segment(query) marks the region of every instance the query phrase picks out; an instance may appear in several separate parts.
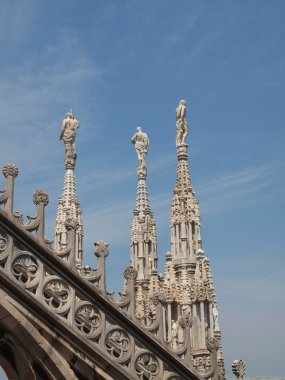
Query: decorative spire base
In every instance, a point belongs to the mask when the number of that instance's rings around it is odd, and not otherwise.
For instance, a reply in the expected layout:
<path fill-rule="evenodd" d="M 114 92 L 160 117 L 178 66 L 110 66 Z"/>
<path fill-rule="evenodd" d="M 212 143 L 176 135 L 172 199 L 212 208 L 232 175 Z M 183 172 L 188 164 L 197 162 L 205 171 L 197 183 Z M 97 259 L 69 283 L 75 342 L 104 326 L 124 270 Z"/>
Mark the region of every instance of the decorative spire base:
<path fill-rule="evenodd" d="M 73 157 L 67 157 L 65 160 L 66 171 L 68 169 L 74 170 L 75 169 L 76 155 Z"/>
<path fill-rule="evenodd" d="M 177 156 L 178 160 L 188 160 L 188 151 L 187 153 L 188 145 L 186 144 L 181 144 L 177 146 Z"/>

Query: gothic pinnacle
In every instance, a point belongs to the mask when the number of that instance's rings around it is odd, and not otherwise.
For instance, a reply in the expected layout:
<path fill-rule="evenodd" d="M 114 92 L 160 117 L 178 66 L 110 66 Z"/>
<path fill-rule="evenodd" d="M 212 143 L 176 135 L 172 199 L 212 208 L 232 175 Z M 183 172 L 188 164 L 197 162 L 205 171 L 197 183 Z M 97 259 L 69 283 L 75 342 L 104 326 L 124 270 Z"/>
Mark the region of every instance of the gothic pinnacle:
<path fill-rule="evenodd" d="M 75 119 L 73 112 L 71 111 L 67 112 L 66 116 L 62 123 L 61 131 L 59 139 L 64 141 L 65 149 L 65 161 L 66 169 L 64 183 L 64 187 L 62 195 L 59 199 L 57 213 L 55 231 L 55 239 L 56 249 L 61 249 L 65 247 L 67 243 L 67 235 L 66 220 L 71 219 L 77 221 L 76 236 L 76 245 L 75 249 L 76 253 L 76 259 L 82 259 L 82 249 L 83 229 L 80 203 L 77 196 L 74 170 L 75 166 L 76 154 L 75 144 L 76 130 L 79 126 L 79 121 Z"/>
<path fill-rule="evenodd" d="M 138 176 L 138 180 L 136 204 L 133 214 L 134 215 L 131 227 L 131 260 L 133 267 L 137 270 L 138 274 L 137 280 L 142 280 L 149 276 L 152 270 L 156 268 L 157 264 L 156 243 L 156 226 L 151 209 L 150 208 L 146 181 L 147 169 L 145 158 L 148 151 L 149 141 L 147 134 L 142 131 L 141 127 L 138 127 L 136 132 L 130 141 L 135 145 L 139 164 L 137 172 Z"/>

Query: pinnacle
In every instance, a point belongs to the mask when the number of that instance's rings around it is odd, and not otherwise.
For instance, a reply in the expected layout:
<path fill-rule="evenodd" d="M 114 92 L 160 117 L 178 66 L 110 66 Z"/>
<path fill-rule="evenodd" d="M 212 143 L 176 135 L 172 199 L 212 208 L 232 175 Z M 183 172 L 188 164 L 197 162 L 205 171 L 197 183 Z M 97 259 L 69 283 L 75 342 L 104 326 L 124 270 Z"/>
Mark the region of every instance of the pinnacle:
<path fill-rule="evenodd" d="M 73 112 L 68 112 L 63 122 L 61 130 L 60 139 L 64 141 L 66 157 L 65 158 L 66 169 L 65 173 L 63 193 L 59 198 L 56 221 L 55 232 L 55 240 L 57 249 L 66 244 L 67 234 L 66 223 L 68 219 L 73 219 L 79 221 L 76 230 L 77 235 L 83 235 L 82 214 L 79 201 L 76 190 L 75 174 L 74 171 L 76 157 L 75 144 L 76 129 L 79 128 L 79 122 L 74 117 Z M 81 259 L 82 249 L 82 238 L 77 240 L 81 243 L 76 247 L 77 253 L 77 258 Z"/>

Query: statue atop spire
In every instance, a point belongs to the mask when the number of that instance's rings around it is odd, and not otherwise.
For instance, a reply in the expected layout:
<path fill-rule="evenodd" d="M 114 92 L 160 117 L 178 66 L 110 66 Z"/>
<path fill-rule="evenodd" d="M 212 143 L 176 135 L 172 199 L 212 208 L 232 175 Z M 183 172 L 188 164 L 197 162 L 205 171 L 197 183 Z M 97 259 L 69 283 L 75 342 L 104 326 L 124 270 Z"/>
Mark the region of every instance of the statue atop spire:
<path fill-rule="evenodd" d="M 136 299 L 137 305 L 137 315 L 142 315 L 141 304 L 145 302 L 148 304 L 147 298 L 153 293 L 149 293 L 150 285 L 146 286 L 143 291 L 142 285 L 142 281 L 150 278 L 152 272 L 157 270 L 157 249 L 156 226 L 150 206 L 148 195 L 147 184 L 146 180 L 147 172 L 145 157 L 148 151 L 149 143 L 149 139 L 146 133 L 142 132 L 142 128 L 138 127 L 136 132 L 130 141 L 135 145 L 139 163 L 137 172 L 138 178 L 136 205 L 132 215 L 134 215 L 131 227 L 131 259 L 132 265 L 138 273 L 136 281 L 140 283 L 140 288 L 141 296 Z M 141 297 L 144 292 L 144 301 Z"/>
<path fill-rule="evenodd" d="M 67 112 L 66 116 L 62 123 L 61 131 L 59 139 L 64 141 L 66 153 L 66 157 L 65 161 L 67 166 L 69 165 L 72 167 L 74 167 L 76 156 L 75 140 L 76 134 L 76 129 L 79 128 L 79 121 L 75 119 L 74 115 L 72 110 L 68 112 Z"/>
<path fill-rule="evenodd" d="M 176 109 L 176 146 L 185 145 L 185 141 L 188 134 L 188 127 L 186 115 L 186 101 L 184 100 L 180 100 L 178 107 Z"/>
<path fill-rule="evenodd" d="M 142 131 L 141 127 L 137 127 L 137 131 L 133 137 L 132 137 L 131 141 L 135 146 L 136 151 L 138 156 L 139 165 L 139 169 L 144 169 L 146 168 L 145 155 L 147 154 L 149 145 L 149 140 L 147 134 L 143 132 Z"/>

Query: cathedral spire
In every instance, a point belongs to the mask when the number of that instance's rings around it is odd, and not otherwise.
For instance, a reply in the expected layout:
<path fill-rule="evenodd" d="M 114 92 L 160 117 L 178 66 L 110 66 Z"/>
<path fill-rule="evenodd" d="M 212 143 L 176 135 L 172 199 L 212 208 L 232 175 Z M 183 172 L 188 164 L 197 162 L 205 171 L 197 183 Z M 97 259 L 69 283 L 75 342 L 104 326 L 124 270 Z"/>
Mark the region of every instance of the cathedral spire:
<path fill-rule="evenodd" d="M 72 219 L 78 223 L 78 227 L 76 231 L 76 249 L 75 258 L 82 260 L 82 246 L 83 230 L 80 203 L 77 196 L 74 169 L 75 171 L 75 164 L 77 156 L 75 145 L 76 129 L 79 128 L 79 122 L 75 119 L 72 110 L 66 114 L 66 117 L 63 121 L 59 139 L 64 141 L 66 155 L 65 156 L 65 164 L 66 168 L 63 191 L 62 195 L 59 199 L 57 211 L 55 230 L 55 239 L 56 249 L 63 249 L 67 243 L 67 235 L 66 222 L 68 219 Z"/>
<path fill-rule="evenodd" d="M 152 271 L 157 270 L 157 249 L 156 226 L 149 203 L 146 179 L 147 173 L 147 169 L 145 157 L 148 151 L 149 141 L 147 134 L 143 132 L 139 126 L 131 141 L 135 146 L 138 157 L 139 164 L 137 172 L 138 178 L 136 205 L 133 213 L 134 215 L 131 227 L 131 260 L 133 267 L 138 271 L 137 281 L 148 279 Z"/>

